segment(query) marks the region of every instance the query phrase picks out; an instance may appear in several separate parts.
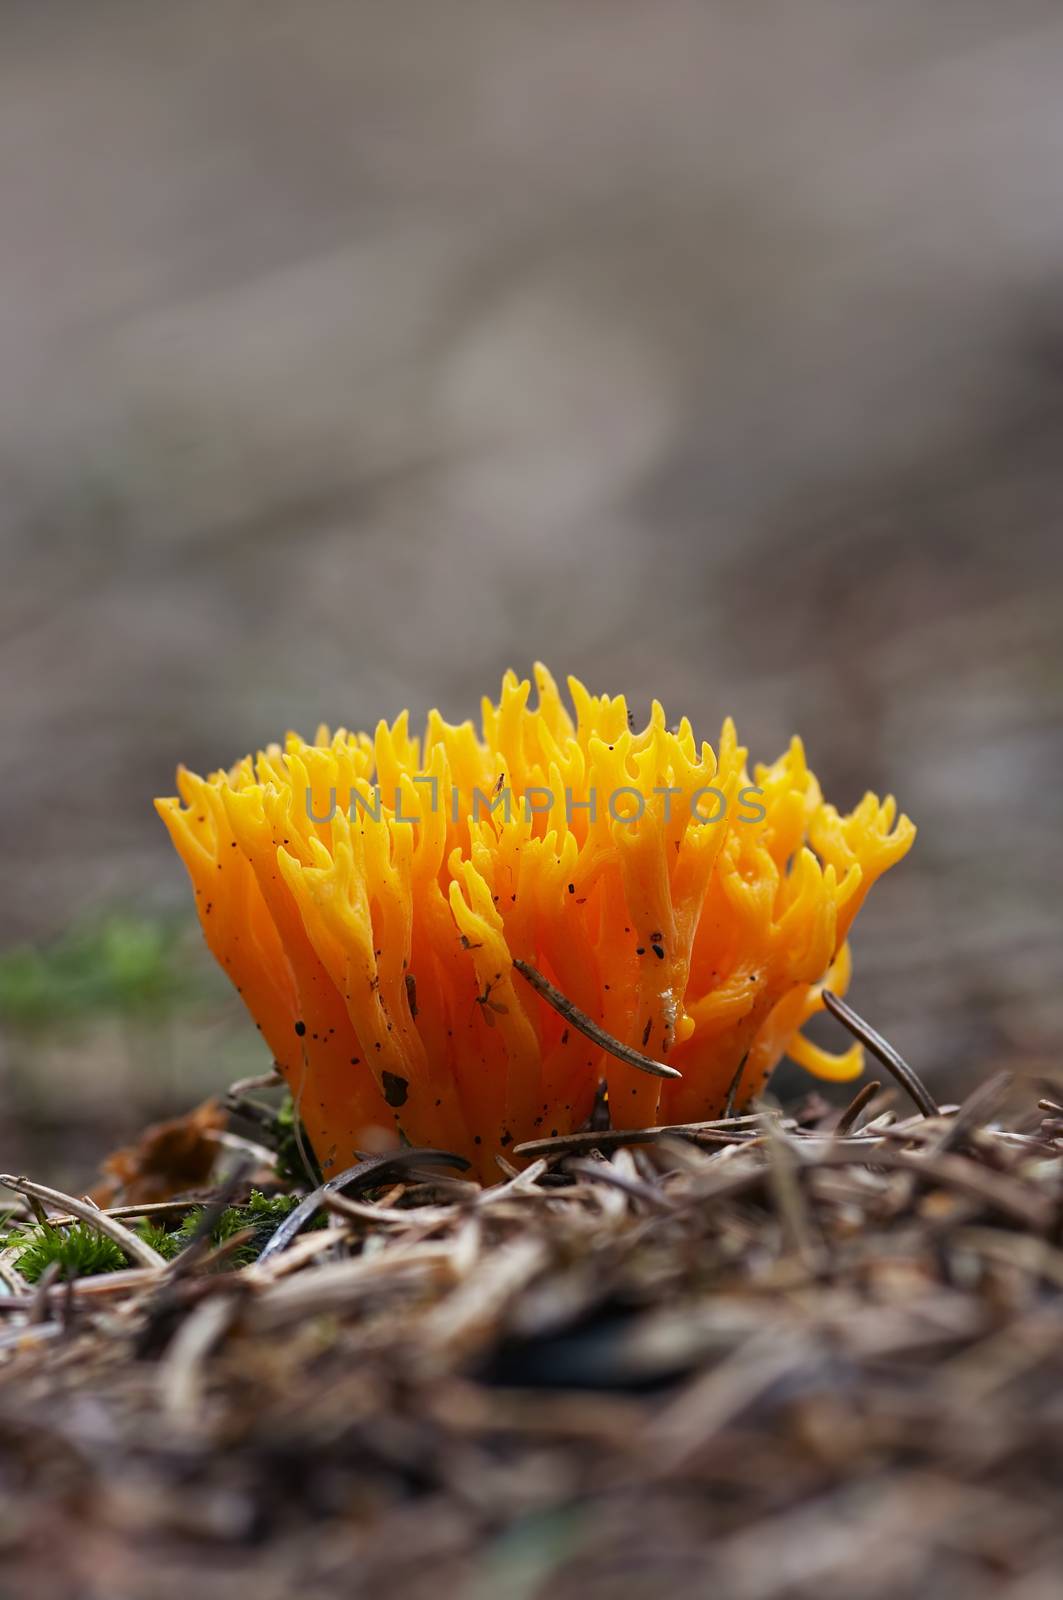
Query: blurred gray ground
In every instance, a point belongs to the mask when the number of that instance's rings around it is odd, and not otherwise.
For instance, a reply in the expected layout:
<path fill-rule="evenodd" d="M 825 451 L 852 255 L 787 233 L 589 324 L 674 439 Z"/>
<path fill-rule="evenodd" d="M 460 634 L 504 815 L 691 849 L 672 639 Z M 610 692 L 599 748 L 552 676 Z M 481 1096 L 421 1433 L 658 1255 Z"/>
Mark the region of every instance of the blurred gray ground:
<path fill-rule="evenodd" d="M 181 758 L 202 771 L 292 726 L 368 725 L 404 706 L 467 714 L 510 662 L 525 670 L 533 658 L 692 717 L 711 738 L 728 711 L 759 758 L 800 730 L 830 795 L 848 805 L 867 785 L 894 790 L 922 828 L 915 852 L 869 904 L 857 942 L 856 1000 L 922 1067 L 959 1081 L 1003 1059 L 1054 1069 L 1063 1019 L 1060 806 L 1063 777 L 1063 12 L 1055 0 L 779 0 L 286 3 L 7 0 L 0 53 L 0 665 L 1 942 L 48 935 L 100 901 L 184 902 L 183 876 L 150 806 Z"/>

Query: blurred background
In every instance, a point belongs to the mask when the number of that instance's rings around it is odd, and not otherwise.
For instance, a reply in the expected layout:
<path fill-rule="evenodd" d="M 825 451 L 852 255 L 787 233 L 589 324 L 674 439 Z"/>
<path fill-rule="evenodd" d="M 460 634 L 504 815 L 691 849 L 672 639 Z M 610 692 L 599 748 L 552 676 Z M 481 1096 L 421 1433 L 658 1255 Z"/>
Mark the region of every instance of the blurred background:
<path fill-rule="evenodd" d="M 0 68 L 0 808 L 0 1165 L 71 1183 L 143 1123 L 269 1063 L 189 925 L 184 875 L 151 808 L 179 760 L 205 771 L 292 727 L 366 726 L 403 708 L 469 715 L 509 663 L 525 671 L 536 655 L 646 709 L 652 694 L 712 739 L 729 712 L 756 758 L 773 757 L 797 728 L 832 799 L 849 806 L 867 786 L 894 791 L 921 828 L 914 853 L 874 894 L 858 930 L 853 1000 L 948 1097 L 1005 1061 L 1037 1074 L 1060 1070 L 1063 737 L 1063 15 L 1054 0 L 799 0 L 578 0 L 392 0 L 392 4 L 6 0 Z"/>

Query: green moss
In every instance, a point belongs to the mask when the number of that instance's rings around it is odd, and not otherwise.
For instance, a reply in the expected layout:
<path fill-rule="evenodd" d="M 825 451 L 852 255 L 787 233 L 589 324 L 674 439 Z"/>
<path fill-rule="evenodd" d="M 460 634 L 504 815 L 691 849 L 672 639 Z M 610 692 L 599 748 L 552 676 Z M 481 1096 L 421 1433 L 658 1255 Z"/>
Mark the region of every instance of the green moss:
<path fill-rule="evenodd" d="M 256 1259 L 281 1222 L 299 1202 L 291 1194 L 268 1197 L 258 1190 L 253 1190 L 246 1204 L 225 1209 L 211 1231 L 210 1242 L 212 1248 L 220 1246 L 247 1228 L 254 1229 L 253 1234 L 223 1264 L 226 1269 L 250 1264 Z M 187 1246 L 197 1234 L 204 1216 L 204 1207 L 196 1206 L 189 1211 L 176 1229 L 168 1233 L 157 1226 L 149 1237 L 143 1229 L 149 1224 L 142 1225 L 141 1234 L 167 1259 L 171 1259 Z M 163 1242 L 157 1242 L 160 1234 Z"/>
<path fill-rule="evenodd" d="M 130 1266 L 119 1246 L 87 1224 L 78 1223 L 61 1228 L 47 1224 L 28 1230 L 15 1229 L 0 1236 L 0 1248 L 22 1245 L 14 1266 L 29 1283 L 36 1283 L 54 1260 L 60 1263 L 62 1279 L 97 1275 Z M 222 1271 L 251 1264 L 298 1201 L 295 1196 L 283 1194 L 269 1197 L 254 1189 L 245 1205 L 227 1207 L 211 1230 L 210 1245 L 216 1248 L 247 1228 L 254 1230 L 250 1237 L 218 1267 Z M 164 1224 L 145 1218 L 136 1227 L 137 1234 L 165 1260 L 172 1260 L 191 1243 L 202 1223 L 205 1208 L 196 1205 L 185 1214 L 176 1228 L 168 1229 Z M 318 1225 L 325 1226 L 325 1218 L 319 1218 Z"/>
<path fill-rule="evenodd" d="M 76 1223 L 61 1230 L 44 1224 L 25 1235 L 25 1247 L 15 1261 L 16 1268 L 29 1283 L 36 1283 L 53 1262 L 59 1262 L 62 1279 L 90 1276 L 122 1269 L 129 1265 L 121 1249 L 109 1238 L 87 1224 Z"/>
<path fill-rule="evenodd" d="M 182 1247 L 182 1242 L 175 1231 L 168 1231 L 164 1225 L 154 1222 L 149 1219 L 143 1219 L 136 1229 L 138 1236 L 165 1260 L 171 1260 L 177 1255 Z"/>

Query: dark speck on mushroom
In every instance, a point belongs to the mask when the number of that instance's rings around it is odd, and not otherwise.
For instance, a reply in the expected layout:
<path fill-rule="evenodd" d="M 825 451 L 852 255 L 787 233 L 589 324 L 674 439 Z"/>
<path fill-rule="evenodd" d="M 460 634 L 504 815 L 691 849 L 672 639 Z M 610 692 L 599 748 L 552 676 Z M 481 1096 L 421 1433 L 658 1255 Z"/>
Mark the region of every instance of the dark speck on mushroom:
<path fill-rule="evenodd" d="M 400 1075 L 385 1070 L 382 1074 L 382 1085 L 385 1099 L 388 1105 L 394 1107 L 400 1107 L 405 1104 L 408 1096 L 408 1080 Z"/>

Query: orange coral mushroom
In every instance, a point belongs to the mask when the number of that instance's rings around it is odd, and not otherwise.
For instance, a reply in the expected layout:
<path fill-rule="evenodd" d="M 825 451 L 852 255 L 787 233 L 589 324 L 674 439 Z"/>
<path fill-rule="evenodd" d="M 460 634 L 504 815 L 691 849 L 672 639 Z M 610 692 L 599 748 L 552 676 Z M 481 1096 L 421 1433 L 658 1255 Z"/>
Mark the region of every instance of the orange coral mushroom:
<path fill-rule="evenodd" d="M 499 703 L 483 702 L 482 734 L 431 713 L 423 741 L 409 734 L 406 713 L 369 736 L 320 729 L 312 745 L 295 736 L 206 779 L 179 771 L 180 797 L 156 802 L 191 877 L 207 943 L 244 998 L 291 1089 L 322 1168 L 335 1171 L 387 1138 L 446 1147 L 468 1156 L 485 1180 L 498 1174 L 493 1156 L 516 1142 L 577 1127 L 587 1118 L 600 1077 L 606 1078 L 612 1124 L 622 1128 L 719 1114 L 742 1061 L 737 1104 L 748 1103 L 785 1053 L 817 1076 L 845 1080 L 861 1071 L 860 1046 L 832 1057 L 800 1034 L 828 986 L 844 992 L 849 976 L 848 930 L 871 884 L 909 849 L 916 831 L 908 819 L 870 793 L 848 817 L 824 803 L 798 740 L 771 766 L 748 767 L 729 720 L 716 751 L 697 742 L 686 719 L 670 732 L 659 703 L 643 731 L 632 731 L 624 697 L 594 697 L 570 678 L 574 722 L 546 668 L 535 667 L 538 704 L 530 707 L 531 684 L 506 674 Z M 668 1082 L 615 1059 L 567 1024 L 514 970 L 514 957 L 531 963 L 609 1034 L 678 1068 L 682 1078 Z"/>

